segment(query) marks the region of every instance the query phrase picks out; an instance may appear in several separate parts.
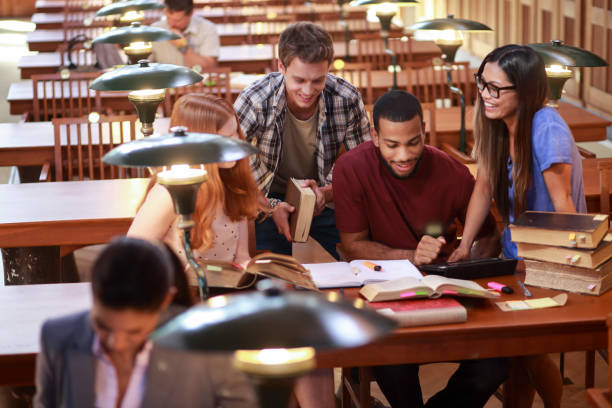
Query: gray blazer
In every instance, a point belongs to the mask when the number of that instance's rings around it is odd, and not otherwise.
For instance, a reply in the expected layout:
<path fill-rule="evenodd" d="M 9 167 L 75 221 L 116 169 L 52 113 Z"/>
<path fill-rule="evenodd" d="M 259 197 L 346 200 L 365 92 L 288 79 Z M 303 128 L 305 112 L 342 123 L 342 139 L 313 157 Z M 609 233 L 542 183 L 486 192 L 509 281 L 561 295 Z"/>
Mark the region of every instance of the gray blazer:
<path fill-rule="evenodd" d="M 253 390 L 247 378 L 232 369 L 230 357 L 225 355 L 187 353 L 167 350 L 154 346 L 147 371 L 147 384 L 142 407 L 220 407 L 237 408 L 257 406 Z M 94 334 L 88 311 L 44 322 L 41 334 L 41 346 L 36 365 L 36 394 L 34 400 L 34 407 L 93 407 L 95 402 L 94 384 L 95 370 L 95 359 L 92 352 Z"/>

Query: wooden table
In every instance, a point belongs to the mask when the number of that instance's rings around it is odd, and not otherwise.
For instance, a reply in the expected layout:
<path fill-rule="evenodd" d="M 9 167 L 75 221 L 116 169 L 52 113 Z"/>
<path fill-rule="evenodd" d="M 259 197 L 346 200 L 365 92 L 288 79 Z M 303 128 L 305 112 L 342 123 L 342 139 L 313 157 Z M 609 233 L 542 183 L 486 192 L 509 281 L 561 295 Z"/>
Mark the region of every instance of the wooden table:
<path fill-rule="evenodd" d="M 230 67 L 233 72 L 258 73 L 264 73 L 268 69 L 277 69 L 272 64 L 274 53 L 274 45 L 266 44 L 256 44 L 254 45 L 235 45 L 221 46 L 218 62 L 220 66 Z M 18 62 L 18 67 L 21 71 L 21 78 L 26 79 L 33 74 L 52 73 L 56 72 L 63 66 L 67 66 L 67 61 L 62 65 L 59 52 L 42 52 L 37 54 L 21 56 Z M 414 60 L 426 60 L 440 56 L 440 49 L 431 41 L 420 41 L 411 39 Z M 345 55 L 346 46 L 344 42 L 334 42 L 334 54 L 339 58 Z M 358 54 L 357 42 L 353 40 L 349 44 L 349 54 L 354 57 Z"/>
<path fill-rule="evenodd" d="M 606 319 L 612 308 L 612 291 L 598 297 L 569 293 L 568 303 L 564 307 L 525 311 L 502 312 L 490 299 L 474 300 L 459 298 L 468 308 L 468 320 L 464 323 L 398 329 L 388 337 L 370 345 L 357 348 L 330 352 L 317 352 L 318 367 L 345 367 L 387 364 L 437 362 L 479 358 L 517 356 L 530 353 L 564 352 L 607 348 L 607 336 Z M 17 288 L 0 288 L 0 302 L 9 302 L 18 311 L 25 305 L 17 300 L 27 298 L 31 316 L 27 321 L 32 322 L 22 336 L 10 336 L 13 327 L 20 327 L 23 323 L 19 313 L 4 313 L 3 330 L 7 335 L 0 344 L 0 385 L 28 385 L 33 383 L 35 357 L 38 350 L 38 328 L 43 320 L 54 315 L 56 309 L 45 307 L 49 303 L 43 299 L 57 299 L 58 292 L 66 295 L 61 298 L 73 300 L 68 304 L 84 309 L 89 306 L 88 299 L 80 300 L 76 296 L 86 290 L 73 284 L 40 285 L 39 289 L 28 286 Z M 494 278 L 514 288 L 515 294 L 502 296 L 501 300 L 525 299 L 514 275 Z M 530 287 L 534 298 L 557 295 L 558 291 Z M 35 291 L 46 294 L 39 297 L 24 296 Z M 347 296 L 355 296 L 356 289 L 347 289 Z M 478 283 L 485 284 L 489 279 L 480 279 Z"/>
<path fill-rule="evenodd" d="M 574 137 L 575 141 L 580 142 L 606 140 L 606 127 L 612 124 L 611 122 L 572 104 L 565 102 L 561 102 L 558 111 L 568 125 Z M 438 143 L 447 142 L 458 147 L 458 130 L 460 119 L 460 109 L 457 107 L 436 110 L 436 131 L 438 135 Z M 468 138 L 472 138 L 473 124 L 473 107 L 468 106 L 466 110 L 466 131 Z"/>
<path fill-rule="evenodd" d="M 262 20 L 274 20 L 273 16 L 291 14 L 296 16 L 297 21 L 317 21 L 321 19 L 321 15 L 325 14 L 338 13 L 338 6 L 334 4 L 316 4 L 311 6 L 269 6 L 265 7 L 257 6 L 229 7 L 211 7 L 195 8 L 194 13 L 214 23 L 244 23 L 249 18 L 260 16 Z M 30 21 L 36 24 L 37 29 L 61 28 L 65 18 L 63 10 L 55 12 L 47 11 L 34 13 Z M 346 19 L 366 19 L 366 7 L 345 7 Z M 88 18 L 93 20 L 95 16 L 95 10 L 89 12 L 79 9 L 77 18 L 84 19 Z M 157 11 L 151 10 L 146 13 L 147 18 L 159 19 L 163 14 L 161 9 Z"/>
<path fill-rule="evenodd" d="M 250 35 L 260 38 L 264 36 L 271 38 L 277 37 L 291 23 L 285 22 L 244 22 L 240 23 L 220 23 L 216 24 L 220 39 L 220 45 L 239 45 L 247 43 Z M 31 51 L 48 52 L 54 52 L 62 42 L 66 41 L 61 22 L 46 24 L 38 23 L 35 31 L 28 33 L 26 41 Z M 350 35 L 380 32 L 380 24 L 376 22 L 369 22 L 362 18 L 348 20 Z M 344 41 L 345 26 L 337 20 L 316 22 L 332 36 L 335 41 Z M 77 33 L 82 32 L 91 37 L 99 35 L 109 29 L 109 27 L 100 27 L 96 29 L 84 25 L 80 32 L 78 27 L 71 27 L 68 40 Z M 401 33 L 402 28 L 394 25 L 391 31 L 396 34 Z M 34 15 L 32 19 L 43 19 L 40 15 Z M 268 39 L 264 39 L 263 43 L 272 43 Z"/>
<path fill-rule="evenodd" d="M 0 316 L 0 347 L 0 384 L 15 386 L 26 384 L 33 384 L 34 366 L 35 357 L 39 349 L 40 328 L 45 320 L 89 309 L 92 302 L 90 283 L 71 283 L 65 284 L 27 285 L 11 286 L 0 286 L 0 302 L 3 306 L 3 312 Z"/>
<path fill-rule="evenodd" d="M 7 248 L 41 246 L 61 246 L 88 245 L 108 242 L 112 237 L 126 233 L 144 194 L 149 179 L 120 179 L 110 180 L 9 184 L 0 185 L 0 248 Z"/>

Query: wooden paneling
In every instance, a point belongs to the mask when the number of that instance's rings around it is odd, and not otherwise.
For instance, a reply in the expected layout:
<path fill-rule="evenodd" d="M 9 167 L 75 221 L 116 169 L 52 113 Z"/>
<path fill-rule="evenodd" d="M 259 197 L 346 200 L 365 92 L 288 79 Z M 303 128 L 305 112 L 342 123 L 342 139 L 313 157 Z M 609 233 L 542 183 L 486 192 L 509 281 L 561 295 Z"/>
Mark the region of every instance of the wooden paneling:
<path fill-rule="evenodd" d="M 35 0 L 0 0 L 0 17 L 30 16 L 34 13 L 35 9 Z"/>
<path fill-rule="evenodd" d="M 612 13 L 610 10 L 612 7 L 612 0 L 585 0 L 586 12 L 584 28 L 585 41 L 583 47 L 592 51 L 608 61 L 610 61 L 612 54 Z M 612 112 L 612 73 L 610 67 L 604 68 L 584 68 L 583 97 L 588 106 L 601 110 L 608 113 Z"/>

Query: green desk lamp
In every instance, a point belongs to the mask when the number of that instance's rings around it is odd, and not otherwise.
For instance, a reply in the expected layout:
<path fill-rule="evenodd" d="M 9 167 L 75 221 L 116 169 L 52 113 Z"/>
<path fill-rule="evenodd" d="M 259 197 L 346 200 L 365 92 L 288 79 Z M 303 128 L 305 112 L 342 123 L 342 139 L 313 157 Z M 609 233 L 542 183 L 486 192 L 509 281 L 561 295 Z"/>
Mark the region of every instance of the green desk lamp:
<path fill-rule="evenodd" d="M 463 39 L 462 32 L 475 32 L 492 31 L 491 28 L 479 22 L 463 19 L 455 18 L 451 13 L 446 18 L 442 18 L 418 22 L 408 27 L 411 30 L 434 30 L 440 33 L 436 39 L 435 42 L 442 51 L 442 57 L 445 62 L 444 69 L 446 70 L 447 82 L 450 90 L 459 96 L 461 111 L 460 141 L 459 148 L 461 152 L 465 153 L 466 149 L 465 110 L 465 99 L 463 91 L 452 83 L 451 73 L 454 68 L 455 57 L 457 51 L 463 43 Z"/>
<path fill-rule="evenodd" d="M 163 171 L 157 174 L 158 182 L 168 190 L 172 198 L 175 211 L 180 217 L 178 226 L 183 232 L 184 247 L 187 260 L 198 276 L 200 295 L 205 300 L 208 296 L 208 287 L 204 269 L 194 260 L 190 240 L 190 232 L 194 224 L 191 215 L 195 211 L 196 198 L 200 185 L 207 180 L 207 174 L 204 168 L 191 168 L 190 165 L 235 161 L 256 153 L 257 149 L 250 144 L 241 140 L 213 134 L 193 133 L 187 133 L 186 128 L 178 126 L 171 129 L 172 134 L 145 138 L 122 144 L 107 153 L 103 158 L 103 163 L 126 167 L 164 167 Z"/>
<path fill-rule="evenodd" d="M 391 56 L 393 73 L 393 82 L 392 89 L 397 89 L 397 57 L 393 51 L 389 47 L 389 35 L 391 28 L 391 23 L 397 12 L 397 7 L 410 6 L 415 6 L 419 4 L 417 0 L 355 0 L 350 3 L 351 6 L 376 6 L 376 15 L 380 21 L 381 29 L 381 36 L 383 37 L 385 45 L 385 53 Z"/>
<path fill-rule="evenodd" d="M 140 60 L 149 58 L 152 51 L 152 46 L 151 42 L 175 40 L 180 38 L 180 36 L 169 30 L 162 28 L 143 25 L 139 22 L 134 22 L 129 26 L 116 28 L 100 35 L 91 42 L 94 44 L 105 43 L 120 44 L 128 57 L 130 64 L 136 64 Z"/>
<path fill-rule="evenodd" d="M 121 15 L 121 17 L 115 20 L 114 25 L 122 25 L 129 24 L 136 21 L 144 21 L 144 11 L 149 10 L 160 9 L 164 7 L 163 4 L 155 0 L 127 0 L 125 1 L 118 1 L 105 5 L 96 12 L 95 17 L 104 17 L 117 15 Z"/>
<path fill-rule="evenodd" d="M 152 334 L 152 339 L 161 346 L 175 349 L 197 351 L 234 351 L 234 366 L 252 378 L 262 408 L 286 407 L 296 378 L 315 368 L 315 350 L 329 350 L 361 346 L 383 337 L 396 327 L 396 323 L 368 308 L 362 299 L 357 299 L 353 302 L 343 299 L 337 292 L 319 293 L 307 291 L 283 291 L 276 281 L 264 280 L 257 285 L 258 291 L 236 295 L 214 297 L 203 303 L 192 307 Z"/>
<path fill-rule="evenodd" d="M 546 71 L 549 88 L 549 100 L 547 105 L 553 107 L 558 108 L 558 100 L 561 98 L 565 82 L 572 76 L 572 71 L 567 67 L 599 67 L 608 66 L 608 63 L 597 55 L 593 53 L 583 49 L 566 45 L 559 40 L 552 40 L 551 43 L 528 44 L 528 46 L 538 53 L 546 65 Z"/>
<path fill-rule="evenodd" d="M 202 81 L 203 76 L 188 68 L 170 64 L 151 63 L 147 60 L 140 60 L 138 64 L 126 66 L 106 72 L 91 82 L 89 88 L 102 91 L 131 91 L 127 97 L 135 107 L 142 125 L 142 132 L 144 136 L 150 136 L 153 132 L 153 124 L 157 108 L 165 96 L 165 88 L 177 87 L 189 85 Z"/>

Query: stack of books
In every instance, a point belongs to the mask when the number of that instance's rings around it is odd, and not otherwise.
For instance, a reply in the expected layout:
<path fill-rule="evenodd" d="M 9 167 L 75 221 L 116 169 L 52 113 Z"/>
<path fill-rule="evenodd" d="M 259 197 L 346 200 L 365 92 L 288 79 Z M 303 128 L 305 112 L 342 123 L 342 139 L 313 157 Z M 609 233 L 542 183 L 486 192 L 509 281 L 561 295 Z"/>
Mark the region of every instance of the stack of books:
<path fill-rule="evenodd" d="M 524 258 L 526 270 L 525 284 L 542 287 L 595 295 L 601 295 L 612 287 L 612 236 L 609 232 L 609 216 L 601 214 L 577 214 L 527 211 L 518 217 L 510 227 L 512 240 L 517 244 L 518 256 Z"/>

